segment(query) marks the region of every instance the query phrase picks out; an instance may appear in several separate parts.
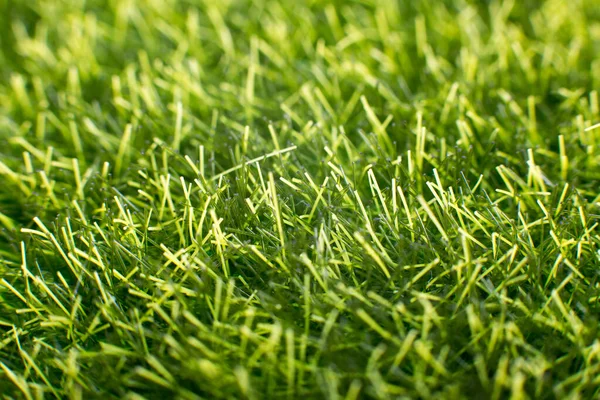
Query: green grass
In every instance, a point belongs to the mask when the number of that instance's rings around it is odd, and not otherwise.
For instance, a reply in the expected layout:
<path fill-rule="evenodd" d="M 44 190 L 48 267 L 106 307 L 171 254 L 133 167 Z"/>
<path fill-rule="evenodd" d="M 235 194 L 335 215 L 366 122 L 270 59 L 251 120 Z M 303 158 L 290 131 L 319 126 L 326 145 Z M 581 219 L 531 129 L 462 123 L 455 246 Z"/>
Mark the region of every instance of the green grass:
<path fill-rule="evenodd" d="M 491 0 L 487 1 L 297 0 L 0 0 L 0 398 L 138 399 L 297 398 L 590 399 L 600 397 L 600 8 L 595 0 Z"/>

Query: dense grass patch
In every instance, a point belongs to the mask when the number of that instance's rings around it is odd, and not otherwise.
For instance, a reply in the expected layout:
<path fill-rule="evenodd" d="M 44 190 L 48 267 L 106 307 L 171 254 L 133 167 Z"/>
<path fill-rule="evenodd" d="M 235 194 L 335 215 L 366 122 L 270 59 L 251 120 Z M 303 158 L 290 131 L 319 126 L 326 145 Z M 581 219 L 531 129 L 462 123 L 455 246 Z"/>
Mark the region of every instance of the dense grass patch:
<path fill-rule="evenodd" d="M 4 398 L 140 399 L 261 398 L 393 399 L 398 398 L 598 398 L 600 394 L 600 99 L 600 8 L 595 0 L 394 1 L 390 0 L 139 0 L 0 0 L 0 392 Z"/>

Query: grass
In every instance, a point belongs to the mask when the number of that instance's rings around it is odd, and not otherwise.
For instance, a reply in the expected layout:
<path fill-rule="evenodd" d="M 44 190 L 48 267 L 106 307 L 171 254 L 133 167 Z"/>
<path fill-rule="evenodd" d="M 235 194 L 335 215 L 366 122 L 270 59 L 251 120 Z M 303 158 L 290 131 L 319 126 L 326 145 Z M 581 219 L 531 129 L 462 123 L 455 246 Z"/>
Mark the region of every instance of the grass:
<path fill-rule="evenodd" d="M 168 0 L 121 1 L 99 0 L 0 1 L 0 391 L 2 398 L 139 399 L 263 398 L 390 399 L 401 398 L 584 399 L 600 397 L 600 99 L 600 11 L 595 0 L 386 1 Z"/>

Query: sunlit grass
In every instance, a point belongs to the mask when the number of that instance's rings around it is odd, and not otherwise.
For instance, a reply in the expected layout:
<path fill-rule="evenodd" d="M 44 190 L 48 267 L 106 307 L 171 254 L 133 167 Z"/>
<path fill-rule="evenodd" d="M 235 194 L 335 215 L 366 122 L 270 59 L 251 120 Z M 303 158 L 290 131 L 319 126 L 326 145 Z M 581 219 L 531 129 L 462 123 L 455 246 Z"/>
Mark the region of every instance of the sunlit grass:
<path fill-rule="evenodd" d="M 500 1 L 208 1 L 24 1 L 0 0 L 0 393 L 7 398 L 184 398 L 325 398 L 330 399 L 393 398 L 597 398 L 600 394 L 600 234 L 600 59 L 600 10 L 594 0 Z"/>

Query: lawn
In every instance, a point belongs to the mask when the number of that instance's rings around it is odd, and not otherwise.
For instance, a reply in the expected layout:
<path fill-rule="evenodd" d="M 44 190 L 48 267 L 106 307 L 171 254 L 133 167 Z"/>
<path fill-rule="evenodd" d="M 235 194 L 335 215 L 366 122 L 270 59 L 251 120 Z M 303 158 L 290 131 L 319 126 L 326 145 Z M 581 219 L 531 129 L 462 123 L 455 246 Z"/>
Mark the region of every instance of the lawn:
<path fill-rule="evenodd" d="M 596 0 L 0 0 L 0 398 L 31 399 L 506 399 L 592 399 L 600 397 L 600 9 Z"/>

